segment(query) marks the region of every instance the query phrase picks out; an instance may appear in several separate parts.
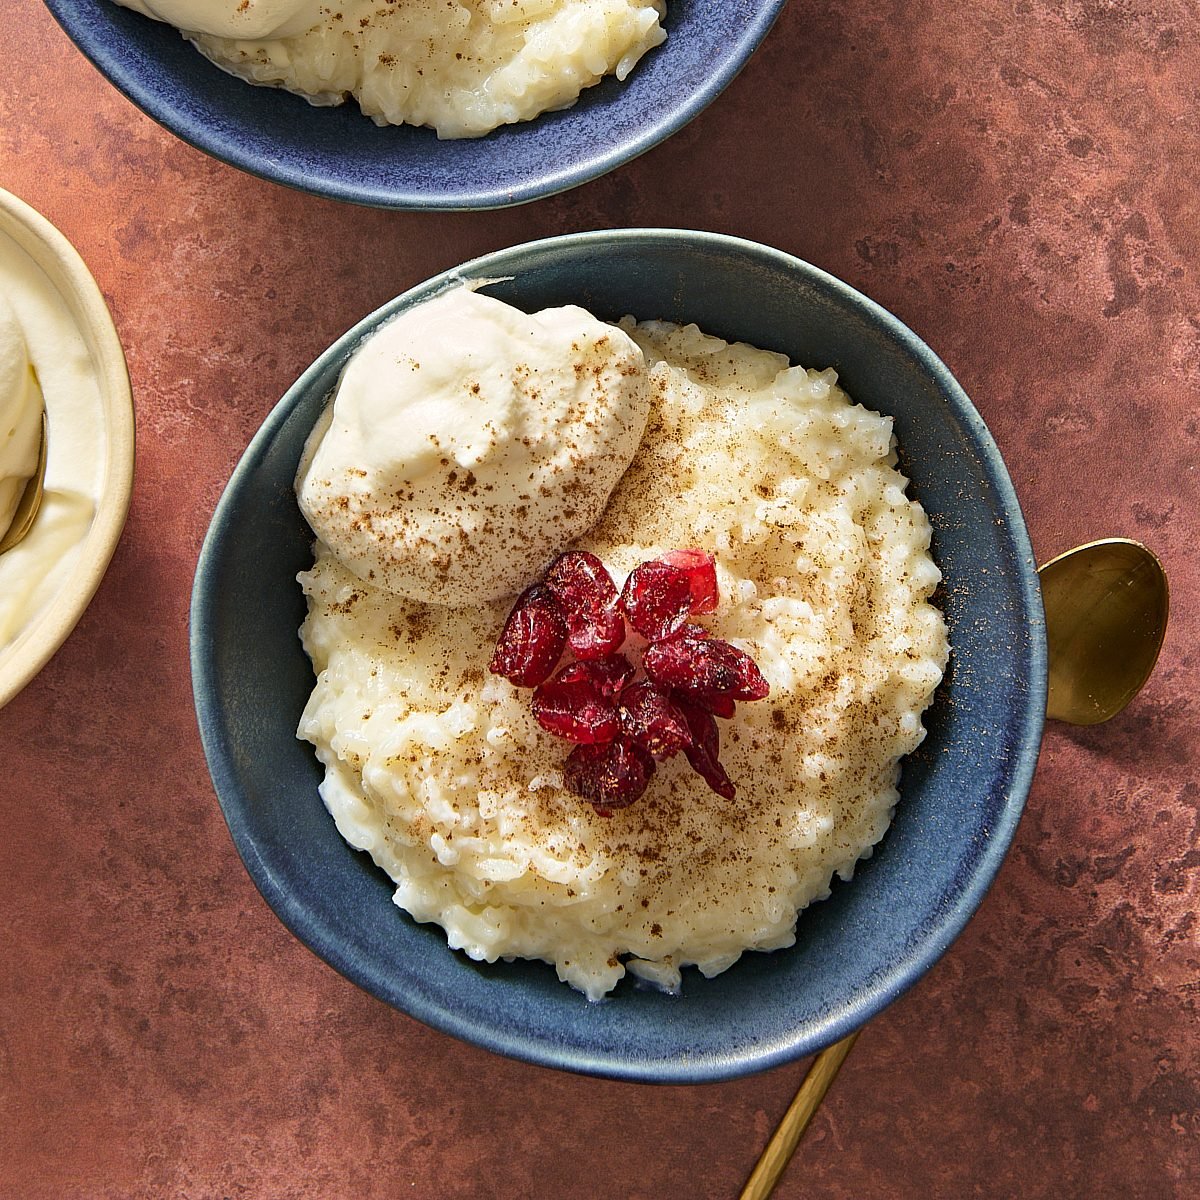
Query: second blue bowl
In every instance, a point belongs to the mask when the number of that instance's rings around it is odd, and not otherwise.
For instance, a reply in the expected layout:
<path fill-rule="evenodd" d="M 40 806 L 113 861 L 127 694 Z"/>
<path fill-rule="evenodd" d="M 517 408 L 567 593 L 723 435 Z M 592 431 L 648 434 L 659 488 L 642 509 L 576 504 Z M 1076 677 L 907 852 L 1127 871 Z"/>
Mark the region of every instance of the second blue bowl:
<path fill-rule="evenodd" d="M 316 953 L 377 997 L 440 1029 L 495 1051 L 545 1065 L 633 1080 L 686 1083 L 733 1077 L 813 1053 L 861 1025 L 920 978 L 966 924 L 995 876 L 1016 827 L 1038 755 L 1045 703 L 1045 643 L 1036 569 L 1016 497 L 992 437 L 949 371 L 913 333 L 877 305 L 821 271 L 775 250 L 729 237 L 671 230 L 623 230 L 555 238 L 491 254 L 420 285 L 358 324 L 311 366 L 277 405 L 247 450 L 217 508 L 195 575 L 191 638 L 195 699 L 204 746 L 220 803 L 248 871 L 284 923 Z M 448 949 L 441 928 L 418 925 L 393 906 L 389 879 L 340 838 L 317 793 L 322 768 L 294 732 L 314 678 L 297 636 L 305 605 L 294 576 L 311 564 L 311 535 L 297 508 L 291 485 L 305 439 L 354 346 L 389 317 L 435 293 L 456 277 L 497 280 L 489 292 L 524 309 L 578 302 L 602 317 L 664 318 L 780 352 L 807 366 L 835 368 L 852 399 L 893 416 L 912 493 L 929 512 L 953 651 L 946 678 L 926 716 L 927 740 L 905 762 L 895 822 L 874 854 L 832 896 L 801 914 L 796 946 L 769 954 L 751 953 L 713 980 L 688 970 L 680 997 L 622 984 L 609 1000 L 591 1005 L 540 962 L 480 964 Z"/>

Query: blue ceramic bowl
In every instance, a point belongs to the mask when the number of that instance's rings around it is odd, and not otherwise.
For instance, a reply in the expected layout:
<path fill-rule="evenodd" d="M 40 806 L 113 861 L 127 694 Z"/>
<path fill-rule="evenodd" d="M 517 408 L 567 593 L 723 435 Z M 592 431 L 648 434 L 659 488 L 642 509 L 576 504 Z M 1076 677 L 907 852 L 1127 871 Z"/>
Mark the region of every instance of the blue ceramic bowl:
<path fill-rule="evenodd" d="M 376 127 L 353 103 L 336 108 L 314 108 L 301 98 L 276 89 L 252 86 L 216 68 L 170 27 L 103 0 L 46 0 L 47 6 L 78 47 L 110 81 L 147 114 L 193 146 L 258 176 L 330 198 L 393 209 L 487 209 L 522 203 L 580 185 L 647 151 L 695 117 L 730 83 L 768 31 L 787 0 L 670 0 L 666 22 L 668 41 L 648 54 L 624 83 L 609 78 L 585 92 L 575 107 L 501 129 L 481 139 L 442 142 L 429 129 Z"/>
<path fill-rule="evenodd" d="M 916 981 L 945 950 L 978 906 L 1009 845 L 1030 783 L 1040 743 L 1046 684 L 1043 619 L 1035 567 L 1018 503 L 993 439 L 947 368 L 899 321 L 845 284 L 781 252 L 725 236 L 672 230 L 621 230 L 552 238 L 488 255 L 420 285 L 361 322 L 320 357 L 280 401 L 250 445 L 219 504 L 199 560 L 192 604 L 192 669 L 200 730 L 216 790 L 239 851 L 259 889 L 287 926 L 317 954 L 372 994 L 439 1029 L 495 1051 L 544 1065 L 632 1080 L 686 1083 L 735 1077 L 815 1052 L 861 1025 Z M 623 983 L 605 1003 L 589 1003 L 542 963 L 478 964 L 447 948 L 441 928 L 417 925 L 392 904 L 390 880 L 339 837 L 317 794 L 322 770 L 294 731 L 314 678 L 296 635 L 305 607 L 294 575 L 311 564 L 310 534 L 298 511 L 291 486 L 305 439 L 354 346 L 388 317 L 434 294 L 455 277 L 496 280 L 487 291 L 524 309 L 574 302 L 614 320 L 624 314 L 694 323 L 715 334 L 779 351 L 808 366 L 834 366 L 852 398 L 893 416 L 911 489 L 930 514 L 953 650 L 948 675 L 927 715 L 928 738 L 906 762 L 894 826 L 853 880 L 801 915 L 796 946 L 770 954 L 752 953 L 711 981 L 689 970 L 678 998 Z"/>

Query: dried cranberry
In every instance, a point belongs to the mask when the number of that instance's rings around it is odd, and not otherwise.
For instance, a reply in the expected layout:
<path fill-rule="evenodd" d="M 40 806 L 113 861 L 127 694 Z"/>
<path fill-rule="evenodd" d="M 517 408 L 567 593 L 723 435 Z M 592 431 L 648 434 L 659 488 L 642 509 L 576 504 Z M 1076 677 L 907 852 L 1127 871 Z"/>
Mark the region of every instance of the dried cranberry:
<path fill-rule="evenodd" d="M 673 691 L 678 699 L 699 704 L 715 716 L 730 719 L 735 715 L 736 703 L 734 697 L 730 695 L 680 688 Z M 708 631 L 699 625 L 685 624 L 673 639 L 684 643 L 711 640 Z"/>
<path fill-rule="evenodd" d="M 568 756 L 564 769 L 564 782 L 567 789 L 593 804 L 599 815 L 608 816 L 612 811 L 629 806 L 644 793 L 656 768 L 654 760 L 647 751 L 627 738 L 619 737 L 610 742 L 598 745 L 579 745 Z"/>
<path fill-rule="evenodd" d="M 569 551 L 559 556 L 551 565 L 545 578 L 545 584 L 559 601 L 566 618 L 569 644 L 576 658 L 584 660 L 598 658 L 618 650 L 624 641 L 626 633 L 617 590 L 606 568 L 596 556 L 584 551 Z"/>
<path fill-rule="evenodd" d="M 618 709 L 621 731 L 647 750 L 657 759 L 664 759 L 691 745 L 692 739 L 685 717 L 675 703 L 652 682 L 645 680 L 627 686 L 621 694 Z"/>
<path fill-rule="evenodd" d="M 643 662 L 647 674 L 664 688 L 680 690 L 703 697 L 718 698 L 723 697 L 738 701 L 751 701 L 764 698 L 769 693 L 769 685 L 750 656 L 722 639 L 685 637 L 653 643 L 645 652 Z"/>
<path fill-rule="evenodd" d="M 718 694 L 697 692 L 684 689 L 674 689 L 672 695 L 678 700 L 700 705 L 715 716 L 727 719 L 732 719 L 736 711 L 736 702 L 731 696 Z"/>
<path fill-rule="evenodd" d="M 519 686 L 533 686 L 532 711 L 542 728 L 576 744 L 564 767 L 564 784 L 606 816 L 636 801 L 646 790 L 659 760 L 683 750 L 692 766 L 717 794 L 732 800 L 736 790 L 719 761 L 719 732 L 714 717 L 732 718 L 739 700 L 757 700 L 768 695 L 768 684 L 750 656 L 687 620 L 691 615 L 715 611 L 720 598 L 713 556 L 697 549 L 683 549 L 641 564 L 630 574 L 620 595 L 601 560 L 585 551 L 569 551 L 553 561 L 544 580 L 523 592 L 508 615 L 489 668 Z M 635 667 L 620 650 L 627 636 L 626 620 L 648 643 L 642 657 L 646 678 L 636 679 Z M 576 659 L 552 675 L 568 645 Z"/>
<path fill-rule="evenodd" d="M 657 559 L 641 563 L 629 576 L 621 593 L 621 604 L 633 628 L 651 642 L 668 638 L 682 627 L 691 613 L 692 596 L 688 573 Z"/>
<path fill-rule="evenodd" d="M 506 678 L 516 686 L 530 687 L 539 684 L 549 677 L 561 657 L 567 641 L 567 622 L 559 604 L 551 591 L 541 584 L 534 584 L 519 596 L 504 625 L 489 666 L 491 672 Z"/>
<path fill-rule="evenodd" d="M 561 672 L 559 678 L 564 679 L 587 678 L 603 697 L 610 699 L 615 698 L 632 678 L 636 669 L 624 654 L 617 653 L 594 659 L 574 663 Z"/>
<path fill-rule="evenodd" d="M 564 668 L 558 675 L 536 687 L 531 704 L 534 717 L 544 729 L 574 743 L 589 744 L 610 741 L 620 731 L 616 705 L 604 696 L 583 668 L 584 664 L 576 663 Z"/>
<path fill-rule="evenodd" d="M 719 731 L 713 716 L 700 706 L 679 699 L 678 706 L 685 718 L 693 743 L 683 750 L 691 766 L 705 781 L 714 792 L 727 799 L 733 799 L 737 790 L 719 761 Z"/>
<path fill-rule="evenodd" d="M 715 612 L 719 604 L 719 593 L 714 557 L 700 549 L 678 549 L 663 554 L 661 561 L 687 573 L 692 600 L 690 610 L 694 615 Z"/>

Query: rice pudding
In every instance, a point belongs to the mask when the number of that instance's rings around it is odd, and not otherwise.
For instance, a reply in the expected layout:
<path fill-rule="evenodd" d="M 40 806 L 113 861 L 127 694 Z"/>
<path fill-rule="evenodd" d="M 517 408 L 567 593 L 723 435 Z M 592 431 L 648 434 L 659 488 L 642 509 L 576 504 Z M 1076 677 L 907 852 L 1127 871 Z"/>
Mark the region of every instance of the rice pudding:
<path fill-rule="evenodd" d="M 738 790 L 732 798 L 718 794 L 679 755 L 662 762 L 642 799 L 605 817 L 564 787 L 564 744 L 536 723 L 526 694 L 486 670 L 513 598 L 450 606 L 400 596 L 360 577 L 318 539 L 313 568 L 300 576 L 309 611 L 300 633 L 318 678 L 298 728 L 325 766 L 321 795 L 343 836 L 392 876 L 397 904 L 419 921 L 440 923 L 451 946 L 478 960 L 524 957 L 552 962 L 560 978 L 597 1000 L 627 973 L 674 991 L 687 964 L 710 976 L 729 968 L 747 949 L 772 950 L 792 944 L 798 911 L 827 895 L 834 875 L 846 879 L 884 834 L 896 803 L 900 759 L 923 740 L 921 716 L 941 678 L 949 652 L 945 624 L 929 599 L 941 576 L 929 553 L 930 525 L 898 472 L 890 419 L 851 403 L 830 371 L 807 370 L 772 352 L 726 343 L 694 328 L 625 319 L 620 328 L 643 354 L 648 412 L 639 445 L 597 520 L 571 543 L 603 560 L 619 585 L 638 564 L 681 547 L 700 547 L 716 558 L 720 607 L 697 620 L 712 634 L 750 653 L 770 685 L 769 697 L 720 722 L 721 757 Z"/>
<path fill-rule="evenodd" d="M 573 105 L 583 91 L 610 74 L 623 81 L 645 53 L 665 41 L 663 0 L 343 0 L 335 6 L 325 0 L 116 0 L 124 6 L 174 25 L 215 65 L 254 84 L 281 87 L 301 95 L 316 105 L 338 105 L 351 96 L 375 123 L 431 126 L 441 138 L 476 137 L 502 126 Z"/>

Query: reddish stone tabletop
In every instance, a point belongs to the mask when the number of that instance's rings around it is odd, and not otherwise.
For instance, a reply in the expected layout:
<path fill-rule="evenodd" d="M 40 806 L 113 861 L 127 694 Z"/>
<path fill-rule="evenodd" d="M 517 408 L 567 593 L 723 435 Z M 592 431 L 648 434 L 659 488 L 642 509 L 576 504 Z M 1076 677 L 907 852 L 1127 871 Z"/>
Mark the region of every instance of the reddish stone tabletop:
<path fill-rule="evenodd" d="M 1200 1195 L 1200 816 L 1196 529 L 1200 410 L 1200 54 L 1191 0 L 862 4 L 794 0 L 735 85 L 682 133 L 622 170 L 553 199 L 494 214 L 390 214 L 323 201 L 254 179 L 192 150 L 139 113 L 92 69 L 36 0 L 7 0 L 0 35 L 0 183 L 52 219 L 80 249 L 110 302 L 127 354 L 137 403 L 138 468 L 130 518 L 110 572 L 77 630 L 40 676 L 1 713 L 0 1198 L 19 1200 L 263 1197 L 584 1198 L 735 1197 L 799 1080 L 803 1063 L 725 1085 L 655 1088 L 575 1077 L 498 1058 L 425 1028 L 350 985 L 293 939 L 262 901 L 238 860 L 214 798 L 192 716 L 186 618 L 194 563 L 211 511 L 246 441 L 296 374 L 361 315 L 430 274 L 480 253 L 539 236 L 599 227 L 656 224 L 717 230 L 768 242 L 839 275 L 897 313 L 946 359 L 990 425 L 1011 468 L 1040 561 L 1091 537 L 1121 533 L 1150 543 L 1173 579 L 1174 615 L 1158 674 L 1124 716 L 1089 731 L 1050 726 L 1028 808 L 1005 866 L 977 917 L 932 973 L 866 1029 L 776 1195 L 786 1198 L 1189 1197 Z"/>

